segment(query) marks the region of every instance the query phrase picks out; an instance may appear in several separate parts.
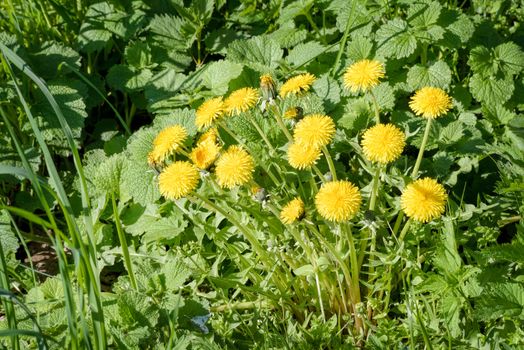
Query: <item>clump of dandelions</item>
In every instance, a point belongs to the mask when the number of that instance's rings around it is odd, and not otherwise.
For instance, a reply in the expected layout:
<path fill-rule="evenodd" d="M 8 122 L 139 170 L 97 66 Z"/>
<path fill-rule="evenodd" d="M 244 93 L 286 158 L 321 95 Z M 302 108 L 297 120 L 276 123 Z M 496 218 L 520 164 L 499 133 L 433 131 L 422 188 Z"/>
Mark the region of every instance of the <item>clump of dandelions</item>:
<path fill-rule="evenodd" d="M 435 180 L 431 178 L 424 178 L 415 181 L 406 186 L 401 196 L 401 207 L 407 216 L 417 221 L 425 223 L 440 217 L 445 212 L 445 204 L 447 197 L 444 187 Z"/>

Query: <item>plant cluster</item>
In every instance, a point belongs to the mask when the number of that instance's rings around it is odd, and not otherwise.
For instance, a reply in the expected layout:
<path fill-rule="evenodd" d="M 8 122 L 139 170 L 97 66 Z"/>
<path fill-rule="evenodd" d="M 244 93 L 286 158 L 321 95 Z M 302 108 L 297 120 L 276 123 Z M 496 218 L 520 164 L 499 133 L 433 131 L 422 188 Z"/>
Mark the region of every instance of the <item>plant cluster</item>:
<path fill-rule="evenodd" d="M 345 1 L 268 1 L 174 0 L 48 1 L 12 0 L 0 6 L 0 348 L 114 348 L 294 348 L 516 348 L 523 342 L 524 167 L 524 59 L 523 4 L 516 1 Z"/>

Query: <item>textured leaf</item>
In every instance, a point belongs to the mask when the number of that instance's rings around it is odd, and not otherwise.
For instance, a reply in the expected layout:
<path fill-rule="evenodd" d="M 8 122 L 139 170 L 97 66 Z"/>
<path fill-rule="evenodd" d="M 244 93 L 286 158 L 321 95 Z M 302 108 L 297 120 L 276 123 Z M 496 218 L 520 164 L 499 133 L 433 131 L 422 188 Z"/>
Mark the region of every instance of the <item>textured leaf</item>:
<path fill-rule="evenodd" d="M 480 74 L 473 74 L 469 84 L 471 93 L 475 99 L 483 103 L 494 104 L 503 103 L 510 99 L 514 90 L 514 84 L 511 78 L 507 78 L 501 79 L 493 77 L 484 77 Z"/>
<path fill-rule="evenodd" d="M 183 51 L 189 49 L 196 39 L 196 35 L 197 29 L 194 24 L 188 20 L 179 17 L 163 14 L 165 15 L 156 15 L 151 21 L 149 27 L 154 41 L 161 43 L 164 47 L 176 50 Z"/>
<path fill-rule="evenodd" d="M 524 319 L 523 308 L 524 310 L 524 287 L 518 283 L 494 283 L 489 285 L 478 300 L 478 306 L 477 311 L 480 318 L 484 320 L 489 320 L 501 317 L 514 317 L 518 319 Z"/>
<path fill-rule="evenodd" d="M 336 20 L 336 26 L 339 31 L 343 33 L 349 24 L 350 28 L 350 34 L 353 39 L 360 36 L 368 36 L 371 32 L 373 26 L 372 15 L 361 1 L 354 0 L 354 1 L 341 0 L 329 1 L 328 11 L 329 10 L 334 13 Z"/>
<path fill-rule="evenodd" d="M 295 67 L 299 67 L 307 63 L 325 51 L 325 47 L 321 44 L 315 41 L 310 41 L 304 44 L 299 44 L 291 50 L 285 60 Z"/>
<path fill-rule="evenodd" d="M 100 51 L 104 48 L 112 37 L 112 33 L 105 27 L 104 23 L 107 16 L 113 12 L 113 6 L 106 2 L 101 2 L 92 5 L 88 8 L 77 39 L 80 46 L 83 51 L 88 52 Z"/>
<path fill-rule="evenodd" d="M 393 89 L 388 82 L 382 82 L 377 86 L 373 88 L 373 92 L 375 96 L 380 109 L 383 110 L 390 110 L 394 107 L 395 103 L 395 98 Z M 370 103 L 373 102 L 369 98 Z"/>
<path fill-rule="evenodd" d="M 152 55 L 149 46 L 146 42 L 138 41 L 139 42 L 132 43 L 127 46 L 125 50 L 125 57 L 128 64 L 136 68 L 145 68 L 150 66 L 152 62 Z"/>
<path fill-rule="evenodd" d="M 7 262 L 10 265 L 16 264 L 16 259 L 15 255 L 17 251 L 19 246 L 19 242 L 11 228 L 11 221 L 9 217 L 8 213 L 5 209 L 0 211 L 0 243 Z"/>
<path fill-rule="evenodd" d="M 442 7 L 438 2 L 434 1 L 423 3 L 425 2 L 415 2 L 409 6 L 407 15 L 409 24 L 415 27 L 419 30 L 426 30 L 437 23 L 442 9 Z"/>
<path fill-rule="evenodd" d="M 275 42 L 281 47 L 286 48 L 290 48 L 295 46 L 304 41 L 307 37 L 308 31 L 304 29 L 296 29 L 293 22 L 289 22 L 278 29 L 267 35 L 269 39 Z"/>
<path fill-rule="evenodd" d="M 371 57 L 371 53 L 373 49 L 373 44 L 371 40 L 366 37 L 362 36 L 357 36 L 349 43 L 347 53 L 348 51 L 348 56 L 351 60 L 356 61 L 369 58 Z"/>
<path fill-rule="evenodd" d="M 507 42 L 496 47 L 494 51 L 494 57 L 499 66 L 499 69 L 506 74 L 510 75 L 514 75 L 520 73 L 524 67 L 524 53 L 520 47 L 516 44 L 512 42 Z"/>
<path fill-rule="evenodd" d="M 143 89 L 150 81 L 153 75 L 153 73 L 148 69 L 138 69 L 131 66 L 123 65 L 113 65 L 109 71 L 107 77 L 107 83 L 115 89 L 125 92 L 131 92 Z"/>
<path fill-rule="evenodd" d="M 62 44 L 54 42 L 44 42 L 41 46 L 38 52 L 31 55 L 34 71 L 43 78 L 51 78 L 56 77 L 59 65 L 65 62 L 73 67 L 80 68 L 81 57 L 76 51 Z M 67 69 L 66 67 L 61 69 Z"/>
<path fill-rule="evenodd" d="M 266 73 L 273 70 L 278 67 L 278 61 L 283 57 L 283 51 L 279 46 L 279 45 L 265 36 L 258 36 L 247 40 L 237 40 L 230 45 L 227 50 L 227 58 L 234 62 L 244 63 L 249 65 L 254 69 L 262 73 Z"/>
<path fill-rule="evenodd" d="M 378 52 L 385 57 L 393 57 L 400 58 L 407 57 L 415 51 L 417 47 L 417 41 L 414 36 L 409 30 L 407 23 L 403 20 L 398 18 L 390 21 L 381 26 L 377 32 L 376 39 L 378 43 Z"/>
<path fill-rule="evenodd" d="M 454 143 L 458 141 L 463 137 L 464 133 L 462 122 L 458 121 L 454 121 L 442 128 L 439 141 L 444 145 L 449 145 Z"/>
<path fill-rule="evenodd" d="M 203 75 L 203 84 L 210 89 L 213 95 L 225 95 L 228 91 L 229 82 L 234 79 L 238 77 L 242 72 L 243 65 L 241 64 L 225 60 L 221 60 L 210 63 L 206 66 L 206 70 Z"/>
<path fill-rule="evenodd" d="M 324 101 L 324 105 L 327 113 L 333 110 L 340 101 L 340 96 L 341 90 L 337 81 L 325 74 L 315 81 L 313 85 L 313 88 L 318 96 Z"/>
<path fill-rule="evenodd" d="M 419 89 L 425 86 L 431 86 L 443 88 L 448 88 L 451 82 L 451 70 L 445 61 L 436 61 L 433 65 L 426 67 L 420 65 L 416 65 L 410 68 L 407 75 L 407 82 L 410 89 L 415 90 Z"/>

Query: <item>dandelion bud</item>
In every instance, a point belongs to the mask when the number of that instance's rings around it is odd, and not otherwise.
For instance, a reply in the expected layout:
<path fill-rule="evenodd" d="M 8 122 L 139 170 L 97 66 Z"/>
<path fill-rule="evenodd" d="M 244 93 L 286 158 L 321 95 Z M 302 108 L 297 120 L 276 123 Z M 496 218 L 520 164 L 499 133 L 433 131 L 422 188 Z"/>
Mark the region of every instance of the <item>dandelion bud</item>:
<path fill-rule="evenodd" d="M 267 102 L 270 103 L 275 99 L 276 95 L 276 90 L 275 83 L 272 77 L 268 74 L 265 74 L 260 77 L 260 87 L 262 94 L 262 100 Z"/>

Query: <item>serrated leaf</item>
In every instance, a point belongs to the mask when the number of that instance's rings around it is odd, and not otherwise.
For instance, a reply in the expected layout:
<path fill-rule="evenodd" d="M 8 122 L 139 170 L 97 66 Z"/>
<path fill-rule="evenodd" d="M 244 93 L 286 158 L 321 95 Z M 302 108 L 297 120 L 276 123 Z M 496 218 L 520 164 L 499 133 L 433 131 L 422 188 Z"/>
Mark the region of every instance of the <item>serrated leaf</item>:
<path fill-rule="evenodd" d="M 11 227 L 11 221 L 7 211 L 3 208 L 0 212 L 0 243 L 2 246 L 3 253 L 6 259 L 6 262 L 11 266 L 16 265 L 16 259 L 15 255 L 19 247 L 19 243 Z"/>
<path fill-rule="evenodd" d="M 191 271 L 188 266 L 178 259 L 174 258 L 176 259 L 171 259 L 167 264 L 162 265 L 162 272 L 165 276 L 165 285 L 168 290 L 177 292 L 191 275 Z"/>
<path fill-rule="evenodd" d="M 371 57 L 371 53 L 373 49 L 373 45 L 372 41 L 368 38 L 363 36 L 356 36 L 348 45 L 348 56 L 351 60 L 356 61 L 369 58 Z"/>
<path fill-rule="evenodd" d="M 454 121 L 442 128 L 440 135 L 439 142 L 446 146 L 454 143 L 458 141 L 462 138 L 464 134 L 464 129 L 461 121 Z"/>
<path fill-rule="evenodd" d="M 304 41 L 307 37 L 308 31 L 304 29 L 296 29 L 293 22 L 289 22 L 271 33 L 267 34 L 268 38 L 276 43 L 283 48 L 290 48 L 295 46 Z"/>
<path fill-rule="evenodd" d="M 292 20 L 296 17 L 307 12 L 312 5 L 314 0 L 297 0 L 295 1 L 291 1 L 283 7 L 281 11 L 277 20 L 277 23 L 282 24 L 287 23 Z"/>
<path fill-rule="evenodd" d="M 156 130 L 150 129 L 141 129 L 133 134 L 128 141 L 128 146 L 125 153 L 125 159 L 122 167 L 122 171 L 120 180 L 121 196 L 121 200 L 132 198 L 137 203 L 145 205 L 149 203 L 153 203 L 161 197 L 157 185 L 155 172 L 148 166 L 147 159 L 147 154 L 151 151 L 152 143 L 157 134 Z"/>
<path fill-rule="evenodd" d="M 106 2 L 102 2 L 91 5 L 88 9 L 85 15 L 84 20 L 80 28 L 80 31 L 77 39 L 81 49 L 88 53 L 102 50 L 112 38 L 112 33 L 105 27 L 104 22 L 106 17 L 113 12 L 113 6 Z"/>
<path fill-rule="evenodd" d="M 386 22 L 388 23 L 382 25 L 377 32 L 376 38 L 378 45 L 377 50 L 379 54 L 385 57 L 389 57 L 402 58 L 407 57 L 416 51 L 417 46 L 417 41 L 414 35 L 409 30 L 407 23 L 401 19 L 397 18 Z"/>
<path fill-rule="evenodd" d="M 503 103 L 510 99 L 514 90 L 514 84 L 511 78 L 497 78 L 492 76 L 486 77 L 480 74 L 473 74 L 469 83 L 470 91 L 474 98 L 481 102 L 491 104 L 496 104 Z"/>
<path fill-rule="evenodd" d="M 350 28 L 349 31 L 352 39 L 361 36 L 368 36 L 371 32 L 373 26 L 373 22 L 372 18 L 376 13 L 371 14 L 368 10 L 364 3 L 355 0 L 350 2 L 346 0 L 333 1 L 330 1 L 327 10 L 331 11 L 336 16 L 336 26 L 339 31 L 343 33 L 349 24 Z"/>
<path fill-rule="evenodd" d="M 315 81 L 313 85 L 313 88 L 319 98 L 320 97 L 324 102 L 325 109 L 328 113 L 333 110 L 340 101 L 340 96 L 341 90 L 338 82 L 332 78 L 325 74 Z"/>
<path fill-rule="evenodd" d="M 425 67 L 421 65 L 416 65 L 410 68 L 407 75 L 407 82 L 410 89 L 415 90 L 419 89 L 425 86 L 431 86 L 443 88 L 448 88 L 451 82 L 451 70 L 445 61 L 438 61 L 429 67 Z"/>
<path fill-rule="evenodd" d="M 150 81 L 153 75 L 153 73 L 148 69 L 138 69 L 134 67 L 126 65 L 114 65 L 110 69 L 106 78 L 109 85 L 115 89 L 124 92 L 131 92 L 143 89 Z"/>
<path fill-rule="evenodd" d="M 145 94 L 147 101 L 149 110 L 156 113 L 165 112 L 171 112 L 173 108 L 178 107 L 182 105 L 186 105 L 189 97 L 180 92 L 183 90 L 190 89 L 192 85 L 192 78 L 171 69 L 166 69 L 155 74 L 145 88 Z"/>
<path fill-rule="evenodd" d="M 501 317 L 514 317 L 522 320 L 524 317 L 523 311 L 524 307 L 524 287 L 518 283 L 493 283 L 488 285 L 484 291 L 484 293 L 477 301 L 478 304 L 477 311 L 479 317 L 484 320 L 489 320 Z"/>
<path fill-rule="evenodd" d="M 516 44 L 512 42 L 508 42 L 500 45 L 495 48 L 494 53 L 494 58 L 498 64 L 500 70 L 505 74 L 510 75 L 514 75 L 519 74 L 522 70 L 524 66 L 524 53 L 520 47 Z"/>
<path fill-rule="evenodd" d="M 118 195 L 120 191 L 119 185 L 120 183 L 120 177 L 124 160 L 124 153 L 123 153 L 113 155 L 100 163 L 94 176 L 93 181 L 101 193 L 114 193 Z"/>
<path fill-rule="evenodd" d="M 229 82 L 234 79 L 238 77 L 242 72 L 242 64 L 237 63 L 226 60 L 221 60 L 210 63 L 206 67 L 206 69 L 203 75 L 202 81 L 205 86 L 210 89 L 213 95 L 225 95 L 228 91 Z"/>
<path fill-rule="evenodd" d="M 196 28 L 195 24 L 188 20 L 175 16 L 163 14 L 164 15 L 156 15 L 151 21 L 149 27 L 154 41 L 161 43 L 164 47 L 175 50 L 184 51 L 190 48 L 196 39 L 197 28 Z"/>
<path fill-rule="evenodd" d="M 225 56 L 227 46 L 234 41 L 242 38 L 242 34 L 237 31 L 230 28 L 219 28 L 218 30 L 214 30 L 208 33 L 204 40 L 206 47 L 206 51 L 213 53 L 219 53 Z"/>
<path fill-rule="evenodd" d="M 429 29 L 436 24 L 439 18 L 442 8 L 442 7 L 438 2 L 434 1 L 427 2 L 415 2 L 410 5 L 407 15 L 409 24 L 414 27 L 416 27 L 417 31 L 425 30 Z"/>
<path fill-rule="evenodd" d="M 158 115 L 155 119 L 153 124 L 156 130 L 159 131 L 164 128 L 177 124 L 183 126 L 186 130 L 189 136 L 195 136 L 197 133 L 197 128 L 195 124 L 195 110 L 193 109 L 184 108 L 171 111 L 171 113 L 163 115 Z M 188 140 L 187 143 L 190 144 L 192 140 Z"/>
<path fill-rule="evenodd" d="M 383 110 L 390 110 L 394 107 L 395 103 L 395 98 L 393 89 L 388 82 L 383 82 L 372 89 L 380 109 Z M 368 95 L 370 103 L 372 103 L 371 99 Z"/>
<path fill-rule="evenodd" d="M 138 41 L 128 45 L 125 50 L 125 56 L 126 60 L 129 65 L 139 69 L 141 68 L 145 68 L 150 66 L 152 62 L 152 57 L 151 50 L 146 42 Z"/>
<path fill-rule="evenodd" d="M 315 41 L 310 41 L 303 44 L 299 44 L 291 50 L 285 60 L 295 67 L 300 67 L 308 63 L 316 57 L 321 54 L 325 51 L 325 47 L 321 44 Z"/>
<path fill-rule="evenodd" d="M 451 23 L 447 22 L 441 25 L 446 29 L 442 39 L 438 43 L 442 45 L 451 48 L 458 48 L 467 43 L 472 36 L 475 30 L 475 26 L 468 16 L 453 10 L 444 9 L 442 12 L 439 23 L 443 20 L 441 19 L 447 20 L 452 18 L 456 19 Z"/>
<path fill-rule="evenodd" d="M 65 62 L 73 67 L 80 68 L 80 64 L 81 58 L 79 54 L 71 48 L 60 43 L 48 41 L 42 44 L 38 52 L 31 55 L 34 70 L 41 78 L 54 78 L 57 74 L 59 65 Z M 61 69 L 67 69 L 66 67 Z"/>
<path fill-rule="evenodd" d="M 227 58 L 234 62 L 244 63 L 250 66 L 254 69 L 262 73 L 270 72 L 278 67 L 278 61 L 283 57 L 283 51 L 278 44 L 265 36 L 257 36 L 247 40 L 238 40 L 229 45 L 227 52 Z"/>

